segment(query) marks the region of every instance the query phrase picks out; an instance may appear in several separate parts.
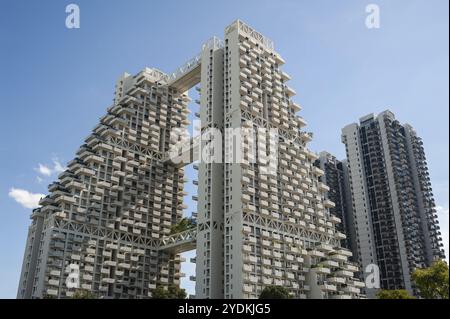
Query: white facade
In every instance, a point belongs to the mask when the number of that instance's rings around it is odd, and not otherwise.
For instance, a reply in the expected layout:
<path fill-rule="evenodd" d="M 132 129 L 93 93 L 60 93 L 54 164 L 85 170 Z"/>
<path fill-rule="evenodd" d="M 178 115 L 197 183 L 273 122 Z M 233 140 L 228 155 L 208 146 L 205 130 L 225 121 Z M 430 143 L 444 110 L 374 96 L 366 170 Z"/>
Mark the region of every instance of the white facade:
<path fill-rule="evenodd" d="M 257 298 L 266 285 L 286 286 L 295 298 L 360 298 L 360 289 L 364 284 L 354 279 L 352 274 L 359 269 L 348 260 L 350 252 L 339 247 L 339 241 L 346 236 L 336 231 L 335 226 L 341 220 L 330 215 L 328 208 L 335 204 L 324 198 L 328 187 L 317 180 L 322 171 L 312 165 L 318 157 L 305 146 L 312 136 L 301 129 L 307 124 L 302 118 L 295 114 L 301 109 L 292 99 L 296 92 L 285 84 L 291 77 L 281 70 L 284 61 L 274 49 L 273 42 L 241 21 L 236 21 L 225 29 L 224 42 L 209 62 L 211 70 L 221 70 L 223 64 L 223 81 L 221 87 L 216 81 L 212 91 L 210 80 L 201 79 L 201 110 L 209 110 L 224 122 L 215 124 L 226 129 L 237 128 L 276 130 L 276 136 L 263 136 L 257 142 L 256 165 L 247 155 L 254 146 L 244 139 L 238 142 L 245 158 L 242 162 L 226 162 L 221 166 L 207 168 L 206 164 L 200 164 L 199 175 L 199 227 L 207 231 L 199 230 L 197 242 L 197 259 L 196 292 L 197 298 Z M 200 189 L 208 189 L 207 182 L 214 186 L 214 181 L 224 180 L 224 196 L 214 195 L 214 188 L 210 197 Z M 275 160 L 263 165 L 266 153 L 276 152 Z M 207 111 L 201 114 L 202 127 L 210 125 L 211 121 L 206 119 Z M 226 132 L 224 142 L 226 155 L 231 146 Z M 217 207 L 217 211 L 203 210 L 208 204 Z M 214 244 L 213 236 L 219 237 L 222 247 Z M 223 272 L 213 276 L 215 266 Z M 212 108 L 205 96 L 212 97 L 213 103 Z M 204 177 L 204 173 L 212 175 L 211 182 Z M 272 167 L 275 173 L 267 174 Z"/>

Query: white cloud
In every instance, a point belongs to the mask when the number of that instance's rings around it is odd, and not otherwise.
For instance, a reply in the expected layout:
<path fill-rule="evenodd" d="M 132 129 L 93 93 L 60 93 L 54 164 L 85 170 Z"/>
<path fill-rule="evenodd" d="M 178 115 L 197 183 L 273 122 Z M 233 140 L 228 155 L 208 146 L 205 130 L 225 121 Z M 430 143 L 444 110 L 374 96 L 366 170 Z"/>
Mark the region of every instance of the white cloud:
<path fill-rule="evenodd" d="M 440 230 L 441 228 L 442 239 L 444 246 L 447 261 L 449 261 L 449 208 L 447 207 L 437 206 L 436 208 L 438 215 Z"/>
<path fill-rule="evenodd" d="M 55 159 L 53 159 L 54 166 L 53 171 L 55 173 L 59 173 L 57 174 L 61 173 L 66 170 L 66 167 L 65 167 L 61 164 L 57 158 Z"/>
<path fill-rule="evenodd" d="M 40 205 L 38 204 L 40 199 L 46 195 L 42 194 L 35 194 L 23 189 L 11 188 L 8 194 L 13 199 L 24 207 L 30 209 L 36 208 Z"/>
<path fill-rule="evenodd" d="M 36 171 L 43 176 L 49 177 L 53 175 L 54 174 L 58 174 L 62 172 L 66 169 L 60 162 L 58 158 L 54 158 L 53 160 L 52 158 L 53 166 L 53 167 L 43 164 L 39 163 L 37 168 L 35 168 Z M 38 177 L 38 183 L 42 182 L 42 178 Z"/>
<path fill-rule="evenodd" d="M 50 176 L 52 173 L 52 169 L 47 166 L 40 163 L 39 162 L 39 166 L 40 167 L 36 168 L 36 171 L 43 175 L 48 176 Z"/>

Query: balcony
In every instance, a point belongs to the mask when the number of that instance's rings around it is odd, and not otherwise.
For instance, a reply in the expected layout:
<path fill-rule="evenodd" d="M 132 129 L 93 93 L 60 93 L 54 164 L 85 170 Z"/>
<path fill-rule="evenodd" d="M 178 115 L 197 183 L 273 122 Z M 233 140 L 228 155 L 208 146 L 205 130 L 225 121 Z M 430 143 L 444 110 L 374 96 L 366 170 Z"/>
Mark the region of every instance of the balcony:
<path fill-rule="evenodd" d="M 328 261 L 321 262 L 325 265 L 329 267 L 338 267 L 339 265 L 339 263 L 335 261 L 331 260 L 326 260 Z"/>
<path fill-rule="evenodd" d="M 106 245 L 107 250 L 108 249 L 114 249 L 114 250 L 118 248 L 118 245 L 117 244 L 109 243 Z"/>
<path fill-rule="evenodd" d="M 280 242 L 281 240 L 281 236 L 279 234 L 275 233 L 273 233 L 272 236 L 273 240 Z"/>
<path fill-rule="evenodd" d="M 346 235 L 345 234 L 340 232 L 336 232 L 336 238 L 340 240 L 346 239 Z"/>
<path fill-rule="evenodd" d="M 357 288 L 363 288 L 365 287 L 365 283 L 357 280 L 348 280 L 347 283 L 348 285 L 353 286 Z"/>
<path fill-rule="evenodd" d="M 335 207 L 335 203 L 327 199 L 325 201 L 324 199 L 323 205 L 328 208 L 332 208 Z"/>
<path fill-rule="evenodd" d="M 330 245 L 325 243 L 322 243 L 318 245 L 317 244 L 315 248 L 321 251 L 325 252 L 329 252 L 333 251 L 333 246 Z"/>
<path fill-rule="evenodd" d="M 318 186 L 321 191 L 323 191 L 328 192 L 330 189 L 327 185 L 323 183 L 319 183 Z"/>
<path fill-rule="evenodd" d="M 258 277 L 250 275 L 250 276 L 247 277 L 246 280 L 252 283 L 258 283 Z"/>
<path fill-rule="evenodd" d="M 246 212 L 256 212 L 256 209 L 254 205 L 246 204 L 248 205 L 244 205 L 243 210 Z"/>
<path fill-rule="evenodd" d="M 121 262 L 123 263 L 119 263 L 118 266 L 119 268 L 130 269 L 131 267 L 131 265 L 130 264 L 126 262 Z"/>
<path fill-rule="evenodd" d="M 358 267 L 350 264 L 347 264 L 343 266 L 343 269 L 351 272 L 356 272 L 360 269 Z"/>
<path fill-rule="evenodd" d="M 49 288 L 48 290 L 47 288 L 47 294 L 49 295 L 56 296 L 58 295 L 58 291 L 57 289 L 53 289 Z"/>
<path fill-rule="evenodd" d="M 358 294 L 360 293 L 360 289 L 358 288 L 347 286 L 342 289 L 342 291 L 353 294 Z"/>
<path fill-rule="evenodd" d="M 346 279 L 341 277 L 331 277 L 326 280 L 329 282 L 335 284 L 344 284 L 346 283 Z"/>
<path fill-rule="evenodd" d="M 348 257 L 338 253 L 332 253 L 334 254 L 330 254 L 329 258 L 331 258 L 333 260 L 340 262 L 346 262 L 348 259 Z"/>
<path fill-rule="evenodd" d="M 274 270 L 273 275 L 275 277 L 281 278 L 283 275 L 283 273 L 282 272 L 278 270 Z"/>
<path fill-rule="evenodd" d="M 64 250 L 65 244 L 62 242 L 52 241 L 51 244 L 52 247 L 56 249 L 63 250 Z"/>
<path fill-rule="evenodd" d="M 336 224 L 341 223 L 341 219 L 333 215 L 330 215 L 329 221 L 333 223 L 334 224 Z"/>
<path fill-rule="evenodd" d="M 108 267 L 111 266 L 116 266 L 117 264 L 117 262 L 115 261 L 107 260 L 109 261 L 105 261 L 104 264 L 104 265 Z"/>
<path fill-rule="evenodd" d="M 79 168 L 79 169 L 75 171 L 75 175 L 85 175 L 90 177 L 95 175 L 95 171 L 91 169 L 87 168 Z"/>
<path fill-rule="evenodd" d="M 71 196 L 59 195 L 55 200 L 56 203 L 59 204 L 65 203 L 72 204 L 76 203 L 76 200 L 72 197 Z"/>
<path fill-rule="evenodd" d="M 262 264 L 266 266 L 270 266 L 272 265 L 271 260 L 267 258 L 263 258 L 262 260 Z"/>
<path fill-rule="evenodd" d="M 275 252 L 272 253 L 273 257 L 274 257 L 278 259 L 280 259 L 282 255 L 281 254 L 280 252 L 273 251 Z"/>
<path fill-rule="evenodd" d="M 286 256 L 286 260 L 291 261 L 295 260 L 294 259 L 294 256 L 290 254 L 287 254 Z"/>
<path fill-rule="evenodd" d="M 66 186 L 68 188 L 74 188 L 80 190 L 84 189 L 85 187 L 83 183 L 73 180 L 69 182 Z"/>
<path fill-rule="evenodd" d="M 331 292 L 333 292 L 337 291 L 337 287 L 334 285 L 328 284 L 324 284 L 319 287 L 324 291 Z"/>
<path fill-rule="evenodd" d="M 109 275 L 110 273 L 110 272 L 109 268 L 101 268 L 101 274 Z"/>
<path fill-rule="evenodd" d="M 284 81 L 289 81 L 291 79 L 290 75 L 283 71 L 280 72 L 281 77 L 283 80 Z"/>
<path fill-rule="evenodd" d="M 264 238 L 269 238 L 271 237 L 269 232 L 264 230 L 261 232 L 261 236 Z"/>
<path fill-rule="evenodd" d="M 115 283 L 115 279 L 111 278 L 102 278 L 102 283 L 112 284 Z"/>
<path fill-rule="evenodd" d="M 347 257 L 351 257 L 352 256 L 352 252 L 348 250 L 344 249 L 340 249 L 336 252 L 339 254 Z"/>
<path fill-rule="evenodd" d="M 85 161 L 90 162 L 101 164 L 105 163 L 104 162 L 104 161 L 103 157 L 102 157 L 95 155 L 92 154 L 92 155 L 87 156 L 85 159 Z"/>
<path fill-rule="evenodd" d="M 243 291 L 247 293 L 251 293 L 254 292 L 253 289 L 253 287 L 249 285 L 245 284 L 243 287 Z"/>
<path fill-rule="evenodd" d="M 285 87 L 286 93 L 289 97 L 295 96 L 293 95 L 297 95 L 296 94 L 295 90 L 294 90 L 288 86 Z"/>
<path fill-rule="evenodd" d="M 252 272 L 253 270 L 253 269 L 252 265 L 248 264 L 243 264 L 243 270 L 246 272 Z"/>
<path fill-rule="evenodd" d="M 57 251 L 53 250 L 55 251 L 50 251 L 49 256 L 52 257 L 57 258 L 61 258 L 62 260 L 63 255 L 64 255 L 62 251 Z"/>
<path fill-rule="evenodd" d="M 82 289 L 90 290 L 92 289 L 92 285 L 90 284 L 83 283 L 81 286 Z"/>
<path fill-rule="evenodd" d="M 295 113 L 300 111 L 301 110 L 301 106 L 297 103 L 293 102 L 291 102 L 290 106 L 291 106 L 294 112 Z"/>
<path fill-rule="evenodd" d="M 89 274 L 83 274 L 82 278 L 84 279 L 82 280 L 91 281 L 93 280 L 93 276 Z"/>
<path fill-rule="evenodd" d="M 314 268 L 311 268 L 315 270 L 314 271 L 318 274 L 330 274 L 331 272 L 329 268 L 322 266 L 318 266 Z"/>
<path fill-rule="evenodd" d="M 51 276 L 55 276 L 56 277 L 60 276 L 61 272 L 61 270 L 52 270 L 49 272 Z"/>
<path fill-rule="evenodd" d="M 280 66 L 286 63 L 285 62 L 285 61 L 277 52 L 274 56 L 274 58 L 276 62 Z"/>
<path fill-rule="evenodd" d="M 353 272 L 348 271 L 344 270 L 338 270 L 340 271 L 336 271 L 335 274 L 337 276 L 349 278 L 353 277 Z"/>
<path fill-rule="evenodd" d="M 59 286 L 59 280 L 51 279 L 48 281 L 48 284 L 51 286 Z"/>
<path fill-rule="evenodd" d="M 102 196 L 96 195 L 92 195 L 94 196 L 91 196 L 92 201 L 99 202 L 103 201 L 102 200 Z"/>

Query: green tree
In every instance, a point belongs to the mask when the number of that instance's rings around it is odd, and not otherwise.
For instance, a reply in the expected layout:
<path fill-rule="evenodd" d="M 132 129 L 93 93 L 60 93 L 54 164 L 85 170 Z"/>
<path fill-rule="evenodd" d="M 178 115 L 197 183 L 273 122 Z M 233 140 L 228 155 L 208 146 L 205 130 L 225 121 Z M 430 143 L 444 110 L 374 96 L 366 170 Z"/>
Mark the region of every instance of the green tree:
<path fill-rule="evenodd" d="M 449 299 L 449 270 L 448 266 L 444 260 L 439 260 L 434 262 L 431 267 L 426 268 L 422 269 L 416 269 L 412 274 L 412 279 L 415 283 L 420 292 L 421 297 L 427 299 Z"/>
<path fill-rule="evenodd" d="M 92 292 L 88 290 L 84 289 L 77 289 L 74 293 L 72 297 L 72 299 L 97 299 L 97 295 Z"/>
<path fill-rule="evenodd" d="M 164 288 L 164 286 L 157 286 L 152 292 L 152 299 L 186 299 L 187 295 L 184 289 L 182 289 L 176 285 L 169 285 L 167 289 Z"/>
<path fill-rule="evenodd" d="M 168 299 L 168 293 L 166 289 L 165 290 L 163 286 L 157 286 L 156 288 L 152 290 L 152 299 Z"/>
<path fill-rule="evenodd" d="M 289 294 L 289 292 L 285 287 L 281 286 L 270 285 L 265 287 L 264 288 L 261 293 L 259 297 L 259 299 L 290 299 L 291 297 Z"/>
<path fill-rule="evenodd" d="M 182 218 L 179 222 L 171 226 L 171 234 L 174 234 L 182 232 L 195 227 L 196 225 L 195 220 L 191 218 Z"/>
<path fill-rule="evenodd" d="M 376 298 L 379 299 L 414 299 L 416 298 L 410 295 L 409 295 L 408 291 L 399 289 L 400 290 L 381 290 L 377 293 Z"/>
<path fill-rule="evenodd" d="M 185 290 L 176 285 L 170 285 L 168 288 L 168 294 L 170 299 L 186 299 L 187 295 Z"/>

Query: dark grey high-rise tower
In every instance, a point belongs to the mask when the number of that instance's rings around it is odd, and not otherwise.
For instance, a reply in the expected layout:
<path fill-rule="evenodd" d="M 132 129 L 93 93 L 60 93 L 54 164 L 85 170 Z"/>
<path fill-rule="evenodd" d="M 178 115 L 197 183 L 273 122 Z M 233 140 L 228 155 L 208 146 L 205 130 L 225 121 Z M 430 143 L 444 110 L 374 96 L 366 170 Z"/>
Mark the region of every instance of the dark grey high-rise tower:
<path fill-rule="evenodd" d="M 342 129 L 342 140 L 346 147 L 352 204 L 352 216 L 354 220 L 355 256 L 364 267 L 369 264 L 376 264 L 380 267 L 381 289 L 406 289 L 411 293 L 416 293 L 410 274 L 414 269 L 428 266 L 436 259 L 444 257 L 435 207 L 422 142 L 410 125 L 401 125 L 390 111 L 386 111 L 376 116 L 371 114 L 361 118 L 359 124 L 353 123 Z M 368 297 L 372 296 L 376 291 L 368 291 Z"/>
<path fill-rule="evenodd" d="M 345 162 L 340 161 L 333 155 L 325 151 L 324 151 L 319 154 L 319 158 L 315 161 L 314 165 L 318 167 L 324 171 L 324 175 L 320 176 L 320 181 L 325 184 L 330 188 L 326 193 L 326 197 L 330 200 L 335 203 L 334 207 L 330 208 L 330 214 L 331 214 L 341 219 L 341 223 L 337 224 L 336 228 L 340 231 L 346 234 L 347 238 L 341 241 L 342 246 L 347 248 L 351 247 L 350 242 L 351 238 L 347 236 L 351 233 L 346 229 L 350 226 L 348 220 L 347 220 L 349 205 L 346 194 L 346 185 L 345 172 L 346 166 Z"/>

